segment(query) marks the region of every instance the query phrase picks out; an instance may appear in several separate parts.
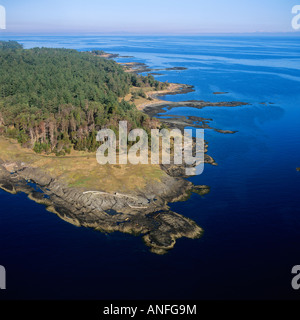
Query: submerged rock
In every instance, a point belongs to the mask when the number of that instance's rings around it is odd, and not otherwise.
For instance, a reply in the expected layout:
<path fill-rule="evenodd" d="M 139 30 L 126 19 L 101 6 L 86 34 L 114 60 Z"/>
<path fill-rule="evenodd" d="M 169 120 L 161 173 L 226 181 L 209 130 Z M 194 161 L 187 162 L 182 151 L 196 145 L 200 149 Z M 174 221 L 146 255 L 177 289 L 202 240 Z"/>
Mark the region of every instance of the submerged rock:
<path fill-rule="evenodd" d="M 207 194 L 210 193 L 210 187 L 205 185 L 201 185 L 197 186 L 194 186 L 191 191 L 194 193 L 196 193 L 202 196 Z"/>

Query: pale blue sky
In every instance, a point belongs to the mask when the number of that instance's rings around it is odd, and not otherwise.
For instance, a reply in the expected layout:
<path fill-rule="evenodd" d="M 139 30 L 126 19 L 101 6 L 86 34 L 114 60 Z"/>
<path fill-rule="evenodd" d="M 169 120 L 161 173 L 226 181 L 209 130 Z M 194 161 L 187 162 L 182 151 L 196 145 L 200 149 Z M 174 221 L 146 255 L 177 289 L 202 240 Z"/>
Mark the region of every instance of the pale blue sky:
<path fill-rule="evenodd" d="M 267 32 L 291 32 L 292 6 L 300 4 L 300 0 L 192 0 L 57 0 L 0 0 L 0 5 L 5 6 L 7 13 L 7 32 L 82 32 L 117 33 L 190 33 Z"/>

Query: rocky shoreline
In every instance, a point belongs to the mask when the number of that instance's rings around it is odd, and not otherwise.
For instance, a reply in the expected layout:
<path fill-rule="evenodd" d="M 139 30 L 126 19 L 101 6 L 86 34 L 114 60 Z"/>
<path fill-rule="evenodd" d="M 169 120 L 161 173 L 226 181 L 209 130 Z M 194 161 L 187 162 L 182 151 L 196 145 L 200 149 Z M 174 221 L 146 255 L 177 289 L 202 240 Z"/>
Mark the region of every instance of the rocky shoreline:
<path fill-rule="evenodd" d="M 108 233 L 116 231 L 141 236 L 148 247 L 156 254 L 164 254 L 174 247 L 177 239 L 184 237 L 192 239 L 199 238 L 203 230 L 192 220 L 169 210 L 168 203 L 188 200 L 192 192 L 203 196 L 210 192 L 210 188 L 206 186 L 195 186 L 184 178 L 185 170 L 185 165 L 161 165 L 162 170 L 167 173 L 160 182 L 151 181 L 142 189 L 136 190 L 129 194 L 124 194 L 117 192 L 109 193 L 99 190 L 94 191 L 78 187 L 71 187 L 66 185 L 63 179 L 48 174 L 42 170 L 27 163 L 18 161 L 6 161 L 0 160 L 0 188 L 13 194 L 20 192 L 26 193 L 31 200 L 46 206 L 47 210 L 56 214 L 62 219 L 76 226 L 88 227 L 103 232 Z M 187 92 L 193 90 L 191 86 L 181 85 L 179 89 L 173 90 L 172 94 Z M 145 110 L 150 110 L 153 115 L 166 103 L 162 101 L 159 106 L 148 106 Z M 213 158 L 208 155 L 206 144 L 205 149 L 205 163 L 217 165 Z M 199 107 L 203 107 L 208 103 L 202 102 L 189 102 Z M 189 121 L 201 121 L 205 124 L 205 119 L 197 119 L 190 117 Z M 175 125 L 184 127 L 187 123 L 182 122 Z M 186 105 L 186 102 L 180 102 L 173 105 Z M 32 183 L 37 187 L 38 191 L 28 182 Z M 229 106 L 239 105 L 229 102 Z"/>
<path fill-rule="evenodd" d="M 120 62 L 118 63 L 124 67 L 126 72 L 131 73 L 140 74 L 138 73 L 151 72 L 152 70 L 146 64 L 142 63 L 135 62 L 123 63 Z"/>
<path fill-rule="evenodd" d="M 212 102 L 201 100 L 194 100 L 175 102 L 169 101 L 165 101 L 158 98 L 162 96 L 182 94 L 190 93 L 194 91 L 194 87 L 190 85 L 182 84 L 170 84 L 173 86 L 171 89 L 160 92 L 152 92 L 148 93 L 148 97 L 153 101 L 140 106 L 143 111 L 144 112 L 151 117 L 154 117 L 159 114 L 162 115 L 168 110 L 179 107 L 190 107 L 200 109 L 207 107 L 239 107 L 249 105 L 247 102 L 234 101 Z M 236 130 L 225 130 L 213 127 L 209 124 L 214 119 L 192 116 L 167 115 L 169 116 L 166 118 L 158 117 L 159 121 L 167 124 L 171 128 L 177 128 L 181 130 L 188 126 L 197 128 L 206 129 L 210 129 L 223 134 L 233 134 L 237 132 Z"/>
<path fill-rule="evenodd" d="M 150 116 L 154 116 L 159 113 L 163 113 L 164 112 L 163 108 L 172 109 L 178 107 L 183 107 L 183 106 L 201 109 L 205 107 L 236 107 L 249 105 L 248 103 L 237 101 L 212 102 L 200 101 L 197 100 L 193 101 L 172 102 L 168 101 L 161 101 L 157 103 L 150 106 L 147 106 L 142 110 Z M 169 93 L 172 94 L 185 93 L 187 92 L 182 91 L 174 93 Z"/>
<path fill-rule="evenodd" d="M 135 189 L 125 195 L 120 189 L 110 193 L 101 189 L 101 180 L 98 190 L 91 190 L 78 186 L 68 186 L 60 175 L 52 175 L 38 167 L 26 162 L 13 160 L 8 157 L 2 158 L 0 152 L 0 188 L 12 194 L 22 192 L 26 193 L 31 200 L 46 206 L 47 210 L 56 214 L 62 219 L 76 226 L 88 227 L 106 233 L 117 231 L 130 234 L 141 236 L 151 251 L 157 254 L 164 254 L 174 247 L 177 239 L 184 237 L 192 239 L 199 238 L 203 231 L 193 220 L 171 211 L 167 203 L 182 201 L 186 201 L 193 192 L 203 196 L 210 192 L 210 188 L 206 186 L 195 186 L 185 179 L 185 165 L 160 165 L 161 170 L 165 173 L 159 182 L 154 179 L 148 181 L 144 187 Z M 241 102 L 220 102 L 216 103 L 201 101 L 167 102 L 157 99 L 161 96 L 173 94 L 183 94 L 195 90 L 191 85 L 171 84 L 169 90 L 147 93 L 152 100 L 140 108 L 151 117 L 162 112 L 165 107 L 171 108 L 184 106 L 188 106 L 201 109 L 207 106 L 222 107 L 220 106 L 235 107 L 248 104 Z M 171 126 L 183 129 L 186 125 L 212 129 L 222 133 L 235 133 L 231 131 L 212 128 L 207 124 L 213 119 L 208 119 L 193 117 L 179 119 L 159 119 Z M 138 74 L 148 67 L 143 64 L 131 63 L 124 67 L 133 67 Z M 207 143 L 205 149 L 205 163 L 217 165 L 214 159 L 207 154 Z M 171 70 L 184 70 L 184 68 L 175 68 Z M 108 58 L 115 58 L 111 54 Z"/>
<path fill-rule="evenodd" d="M 60 179 L 54 178 L 37 168 L 33 168 L 24 163 L 18 162 L 13 163 L 0 161 L 0 188 L 12 194 L 23 192 L 27 194 L 31 200 L 46 206 L 47 210 L 56 214 L 62 219 L 76 226 L 88 227 L 103 232 L 108 233 L 117 231 L 142 236 L 146 245 L 150 247 L 152 252 L 159 254 L 164 254 L 169 250 L 173 248 L 178 238 L 185 237 L 193 239 L 201 236 L 202 230 L 195 222 L 183 216 L 169 210 L 168 203 L 187 200 L 192 192 L 204 195 L 209 192 L 209 187 L 205 186 L 194 187 L 192 183 L 181 178 L 168 176 L 160 183 L 151 183 L 145 189 L 129 195 L 117 193 L 112 194 L 98 191 L 85 191 L 79 188 L 71 188 L 65 185 Z M 39 191 L 27 182 L 34 183 Z"/>
<path fill-rule="evenodd" d="M 141 236 L 145 243 L 153 253 L 164 254 L 174 247 L 177 239 L 184 237 L 192 239 L 199 238 L 203 231 L 194 221 L 169 210 L 168 203 L 188 200 L 193 192 L 203 196 L 210 192 L 210 188 L 206 186 L 195 186 L 185 179 L 185 165 L 161 165 L 161 170 L 166 173 L 160 181 L 151 180 L 141 189 L 134 190 L 129 194 L 124 194 L 117 190 L 112 193 L 102 191 L 100 185 L 98 190 L 90 190 L 78 187 L 69 187 L 61 177 L 47 174 L 44 170 L 21 161 L 2 161 L 0 152 L 0 188 L 12 194 L 23 192 L 27 194 L 30 199 L 38 203 L 45 205 L 47 210 L 56 214 L 62 219 L 76 226 L 89 227 L 104 233 L 121 232 Z M 176 90 L 172 90 L 172 94 L 187 92 L 193 90 L 191 86 L 180 85 Z M 212 157 L 205 154 L 205 162 L 210 164 L 217 165 Z M 33 183 L 40 191 L 38 192 L 29 182 Z"/>
<path fill-rule="evenodd" d="M 173 67 L 158 69 L 152 69 L 147 65 L 145 63 L 135 62 L 128 62 L 122 63 L 124 62 L 120 62 L 118 63 L 124 67 L 126 72 L 131 73 L 139 74 L 142 73 L 148 73 L 154 75 L 160 75 L 162 74 L 157 72 L 160 71 L 184 71 L 188 69 L 184 67 Z M 107 55 L 102 55 L 102 57 L 111 59 L 112 58 L 128 58 L 112 54 L 105 54 Z"/>

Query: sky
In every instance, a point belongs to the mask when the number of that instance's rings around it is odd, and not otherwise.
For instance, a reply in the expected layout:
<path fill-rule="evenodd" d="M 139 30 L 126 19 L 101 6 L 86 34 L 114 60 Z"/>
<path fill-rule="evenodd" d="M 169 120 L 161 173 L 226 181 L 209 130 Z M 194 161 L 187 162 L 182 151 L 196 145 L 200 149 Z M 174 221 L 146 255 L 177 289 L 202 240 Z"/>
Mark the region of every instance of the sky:
<path fill-rule="evenodd" d="M 71 32 L 78 33 L 115 33 L 120 34 L 124 33 L 143 34 L 190 34 L 213 33 L 286 32 L 294 32 L 291 26 L 292 14 L 292 6 L 300 4 L 300 0 L 51 0 L 0 0 L 0 4 L 6 8 L 6 30 L 0 30 L 0 32 L 39 33 L 43 32 L 50 33 Z"/>

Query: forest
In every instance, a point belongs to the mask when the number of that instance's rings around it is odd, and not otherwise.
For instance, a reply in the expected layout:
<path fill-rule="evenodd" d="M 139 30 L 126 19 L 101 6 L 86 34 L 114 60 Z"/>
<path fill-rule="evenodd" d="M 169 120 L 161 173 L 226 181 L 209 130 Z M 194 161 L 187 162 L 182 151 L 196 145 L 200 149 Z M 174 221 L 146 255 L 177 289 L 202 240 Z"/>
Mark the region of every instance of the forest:
<path fill-rule="evenodd" d="M 72 149 L 93 152 L 97 150 L 96 132 L 102 128 L 110 128 L 117 133 L 119 120 L 128 120 L 128 130 L 136 128 L 143 128 L 147 130 L 157 126 L 157 122 L 136 109 L 135 105 L 124 100 L 125 95 L 129 93 L 131 87 L 151 87 L 155 90 L 162 90 L 169 84 L 159 82 L 150 75 L 146 77 L 128 73 L 115 61 L 96 56 L 88 52 L 79 52 L 75 50 L 44 48 L 23 49 L 22 45 L 13 41 L 0 41 L 0 134 L 17 139 L 22 146 L 33 149 L 38 153 L 54 153 L 58 155 L 64 155 L 70 153 Z"/>

